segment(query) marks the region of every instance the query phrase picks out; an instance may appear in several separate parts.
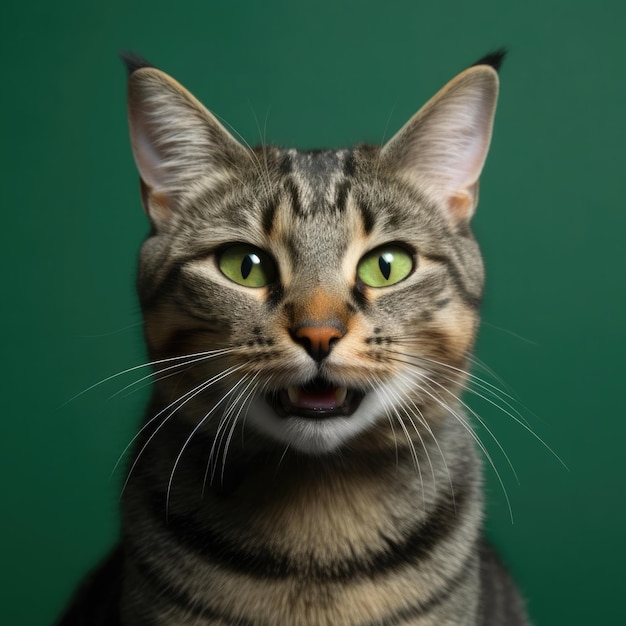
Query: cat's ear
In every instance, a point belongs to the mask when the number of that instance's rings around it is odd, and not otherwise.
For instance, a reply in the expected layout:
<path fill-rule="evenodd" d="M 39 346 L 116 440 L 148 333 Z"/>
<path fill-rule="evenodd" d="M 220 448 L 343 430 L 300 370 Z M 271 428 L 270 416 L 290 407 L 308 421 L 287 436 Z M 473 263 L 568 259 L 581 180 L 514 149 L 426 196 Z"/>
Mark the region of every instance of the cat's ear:
<path fill-rule="evenodd" d="M 492 66 L 481 64 L 469 68 L 453 79 L 419 110 L 382 149 L 381 157 L 390 167 L 404 175 L 421 189 L 425 188 L 449 209 L 450 216 L 456 221 L 468 221 L 473 214 L 478 200 L 478 181 L 488 152 L 498 93 L 498 74 Z"/>
<path fill-rule="evenodd" d="M 142 180 L 142 200 L 146 211 L 156 226 L 164 226 L 177 208 L 181 196 L 199 183 L 208 186 L 222 179 L 240 163 L 249 157 L 247 151 L 194 96 L 167 74 L 151 66 L 132 64 L 135 59 L 126 62 L 130 73 L 128 81 L 128 117 L 133 155 Z"/>

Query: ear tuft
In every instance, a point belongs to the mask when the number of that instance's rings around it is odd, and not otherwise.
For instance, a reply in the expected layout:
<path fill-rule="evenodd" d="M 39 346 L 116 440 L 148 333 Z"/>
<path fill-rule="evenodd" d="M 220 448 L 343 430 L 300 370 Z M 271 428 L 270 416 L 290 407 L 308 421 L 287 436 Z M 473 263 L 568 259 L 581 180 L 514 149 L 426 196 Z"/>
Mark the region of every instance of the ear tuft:
<path fill-rule="evenodd" d="M 500 48 L 500 49 L 490 52 L 474 63 L 472 67 L 480 65 L 487 65 L 499 72 L 501 66 L 508 52 L 506 48 Z"/>
<path fill-rule="evenodd" d="M 128 51 L 129 52 L 124 52 L 119 55 L 126 67 L 129 76 L 133 74 L 136 70 L 148 67 L 155 67 L 150 63 L 140 56 L 132 52 Z"/>

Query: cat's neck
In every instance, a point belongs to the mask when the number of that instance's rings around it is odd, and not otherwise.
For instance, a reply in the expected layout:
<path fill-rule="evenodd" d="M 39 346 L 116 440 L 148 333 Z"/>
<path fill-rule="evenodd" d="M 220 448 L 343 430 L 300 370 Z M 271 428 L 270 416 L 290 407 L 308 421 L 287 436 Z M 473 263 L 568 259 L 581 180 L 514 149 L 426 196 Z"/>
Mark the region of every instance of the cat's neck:
<path fill-rule="evenodd" d="M 373 440 L 358 442 L 335 454 L 311 456 L 285 449 L 235 429 L 226 454 L 218 449 L 214 438 L 199 432 L 189 439 L 191 428 L 180 421 L 172 421 L 159 430 L 147 446 L 148 432 L 136 450 L 141 454 L 126 489 L 133 510 L 150 508 L 151 517 L 171 526 L 178 522 L 203 528 L 220 526 L 219 519 L 229 519 L 229 528 L 240 532 L 274 536 L 275 528 L 281 528 L 281 542 L 286 552 L 297 551 L 308 545 L 324 551 L 344 550 L 355 542 L 366 545 L 387 534 L 390 510 L 398 526 L 391 534 L 408 532 L 412 526 L 425 524 L 437 510 L 440 517 L 442 507 L 452 515 L 469 505 L 476 510 L 475 520 L 480 518 L 481 499 L 478 490 L 480 466 L 468 433 L 459 425 L 449 419 L 432 435 L 424 433 L 412 449 L 400 437 L 393 445 L 376 448 Z M 331 544 L 320 547 L 320 528 Z M 366 454 L 359 450 L 359 444 L 371 447 Z"/>

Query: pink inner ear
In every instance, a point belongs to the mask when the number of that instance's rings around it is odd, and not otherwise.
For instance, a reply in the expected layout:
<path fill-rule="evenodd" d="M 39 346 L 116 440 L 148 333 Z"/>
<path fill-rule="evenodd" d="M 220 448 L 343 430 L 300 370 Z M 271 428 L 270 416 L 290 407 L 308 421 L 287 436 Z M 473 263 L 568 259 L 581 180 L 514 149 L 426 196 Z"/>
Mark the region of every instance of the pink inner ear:
<path fill-rule="evenodd" d="M 146 209 L 150 217 L 157 223 L 164 223 L 171 218 L 172 212 L 171 199 L 165 192 L 150 192 L 149 190 L 147 198 L 147 207 Z"/>
<path fill-rule="evenodd" d="M 131 122 L 131 136 L 136 164 L 142 180 L 148 185 L 151 190 L 157 190 L 164 187 L 162 181 L 159 181 L 159 173 L 161 160 L 154 147 L 154 142 L 150 139 L 145 131 L 145 123 L 141 120 L 133 120 Z"/>
<path fill-rule="evenodd" d="M 457 221 L 467 220 L 471 218 L 473 214 L 476 201 L 476 194 L 472 191 L 476 188 L 476 184 L 467 191 L 459 191 L 451 195 L 448 200 L 448 208 L 451 215 Z"/>
<path fill-rule="evenodd" d="M 166 74 L 155 68 L 143 67 L 131 73 L 128 82 L 128 115 L 133 153 L 140 176 L 144 184 L 144 206 L 151 217 L 157 222 L 169 219 L 173 211 L 177 211 L 179 198 L 184 192 L 201 179 L 208 185 L 222 178 L 240 162 L 245 163 L 250 157 L 246 148 L 237 142 L 211 113 L 181 85 Z"/>
<path fill-rule="evenodd" d="M 453 160 L 450 164 L 452 182 L 455 189 L 462 190 L 468 189 L 474 185 L 478 179 L 482 170 L 485 161 L 489 143 L 488 136 L 485 136 L 485 130 L 477 126 L 477 128 L 472 129 L 471 139 L 469 139 L 460 152 L 458 160 Z"/>
<path fill-rule="evenodd" d="M 134 150 L 135 161 L 141 178 L 141 195 L 143 208 L 155 224 L 163 224 L 170 219 L 172 211 L 171 198 L 165 189 L 165 182 L 158 177 L 163 174 L 162 161 L 154 147 L 154 143 L 145 131 L 145 125 L 143 120 L 132 120 L 131 121 L 131 139 Z"/>

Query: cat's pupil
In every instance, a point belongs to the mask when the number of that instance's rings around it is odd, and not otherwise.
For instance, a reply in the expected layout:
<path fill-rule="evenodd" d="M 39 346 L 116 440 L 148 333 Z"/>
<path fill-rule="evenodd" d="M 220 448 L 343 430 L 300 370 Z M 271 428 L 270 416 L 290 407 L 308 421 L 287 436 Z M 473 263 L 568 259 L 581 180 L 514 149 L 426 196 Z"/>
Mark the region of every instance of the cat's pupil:
<path fill-rule="evenodd" d="M 255 254 L 248 254 L 243 258 L 241 266 L 241 274 L 243 279 L 247 279 L 251 272 L 254 266 L 260 264 L 260 258 Z"/>
<path fill-rule="evenodd" d="M 391 271 L 391 263 L 393 259 L 393 255 L 390 253 L 385 253 L 380 256 L 378 264 L 379 264 L 379 268 L 382 274 L 387 281 L 390 277 Z"/>

